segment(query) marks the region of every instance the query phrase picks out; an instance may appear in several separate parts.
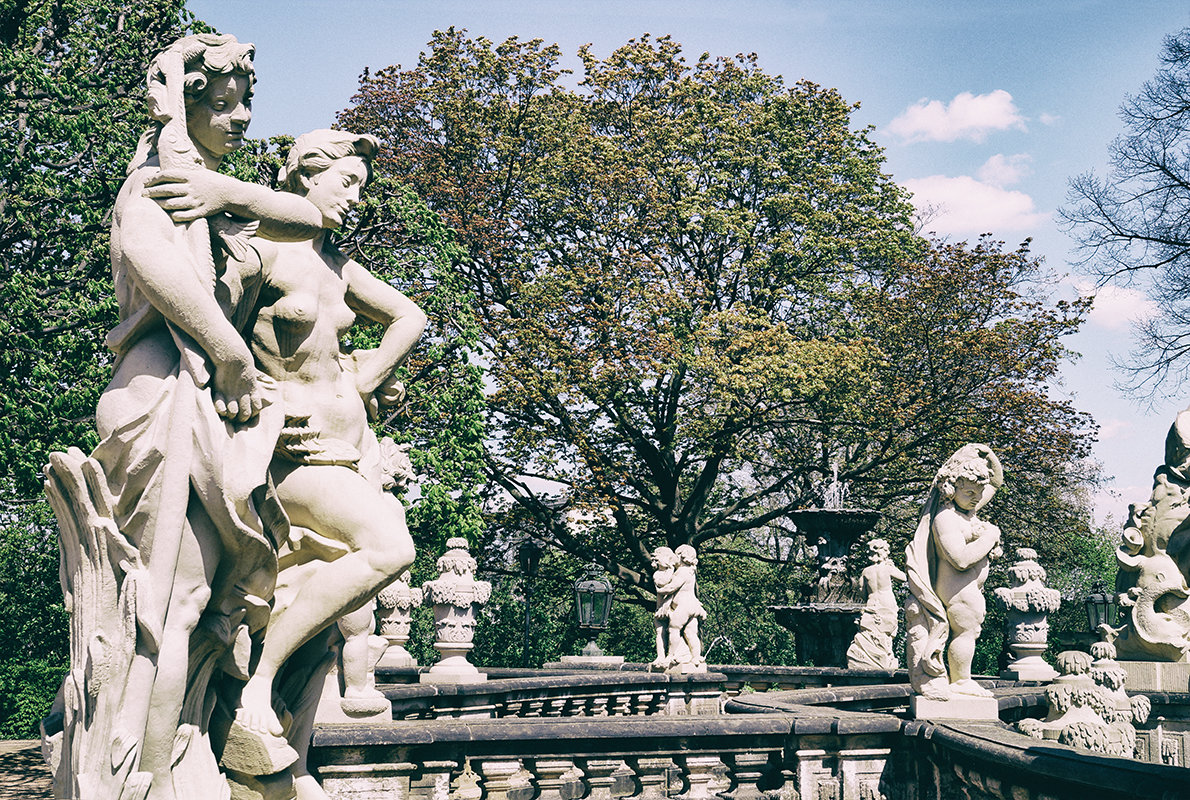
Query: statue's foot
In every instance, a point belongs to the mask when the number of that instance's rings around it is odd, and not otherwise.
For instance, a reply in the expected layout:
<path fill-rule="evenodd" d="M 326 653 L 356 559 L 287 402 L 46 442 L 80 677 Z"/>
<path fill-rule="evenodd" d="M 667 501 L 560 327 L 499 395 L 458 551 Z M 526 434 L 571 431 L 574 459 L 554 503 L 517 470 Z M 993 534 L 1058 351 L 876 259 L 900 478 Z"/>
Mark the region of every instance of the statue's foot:
<path fill-rule="evenodd" d="M 949 684 L 939 683 L 932 683 L 923 686 L 920 693 L 923 698 L 934 701 L 947 701 L 951 699 L 951 693 Z"/>
<path fill-rule="evenodd" d="M 951 692 L 958 695 L 978 697 L 991 697 L 992 693 L 988 690 L 980 686 L 972 679 L 963 679 L 950 685 Z"/>
<path fill-rule="evenodd" d="M 348 714 L 373 714 L 391 710 L 391 703 L 385 695 L 373 687 L 367 687 L 360 689 L 349 687 L 345 690 L 340 702 L 341 709 Z"/>
<path fill-rule="evenodd" d="M 275 774 L 297 762 L 298 754 L 284 738 L 247 728 L 237 720 L 231 724 L 220 763 L 224 768 L 247 775 L 262 776 Z"/>
<path fill-rule="evenodd" d="M 283 728 L 272 706 L 272 692 L 271 681 L 258 681 L 254 678 L 245 685 L 241 694 L 240 705 L 236 712 L 235 722 L 247 730 L 263 735 L 279 737 L 284 733 Z"/>

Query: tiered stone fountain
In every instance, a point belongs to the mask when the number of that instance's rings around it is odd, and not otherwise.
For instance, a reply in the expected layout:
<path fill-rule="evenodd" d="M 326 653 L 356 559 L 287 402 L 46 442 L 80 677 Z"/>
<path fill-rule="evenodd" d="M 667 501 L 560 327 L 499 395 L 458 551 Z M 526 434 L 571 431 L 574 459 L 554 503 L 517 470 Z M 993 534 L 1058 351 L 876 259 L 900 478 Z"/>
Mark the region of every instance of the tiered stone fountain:
<path fill-rule="evenodd" d="M 848 576 L 848 563 L 856 542 L 876 525 L 881 515 L 880 511 L 844 507 L 849 495 L 849 487 L 838 480 L 837 467 L 831 481 L 821 492 L 821 507 L 794 511 L 789 516 L 807 541 L 817 545 L 818 581 L 803 595 L 803 602 L 795 605 L 770 607 L 780 624 L 794 632 L 798 659 L 803 665 L 844 667 L 847 663 L 846 651 L 854 636 L 863 605 L 857 582 Z"/>

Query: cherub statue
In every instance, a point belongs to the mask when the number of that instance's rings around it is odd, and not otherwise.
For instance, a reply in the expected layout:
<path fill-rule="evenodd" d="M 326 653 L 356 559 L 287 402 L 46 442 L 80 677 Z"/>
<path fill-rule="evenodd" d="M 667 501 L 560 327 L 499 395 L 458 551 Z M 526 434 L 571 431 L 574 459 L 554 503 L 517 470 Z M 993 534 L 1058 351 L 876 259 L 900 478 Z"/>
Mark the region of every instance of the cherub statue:
<path fill-rule="evenodd" d="M 701 644 L 699 636 L 699 620 L 706 618 L 706 612 L 696 595 L 696 569 L 698 561 L 694 548 L 686 543 L 673 550 L 664 546 L 657 549 L 653 554 L 654 582 L 658 597 L 658 606 L 655 615 L 657 630 L 657 660 L 653 662 L 654 669 L 668 669 L 684 672 L 705 671 L 706 667 L 701 655 Z"/>
<path fill-rule="evenodd" d="M 897 658 L 892 649 L 893 641 L 897 628 L 897 605 L 893 590 L 893 580 L 906 581 L 906 575 L 891 562 L 890 547 L 886 540 L 877 538 L 868 542 L 867 546 L 870 564 L 861 574 L 861 582 L 866 600 L 859 622 L 859 629 L 847 652 L 848 667 L 852 669 L 868 669 L 895 670 L 899 666 Z"/>
<path fill-rule="evenodd" d="M 937 473 L 913 539 L 906 549 L 907 581 L 911 592 L 905 606 L 908 630 L 907 659 L 913 691 L 931 700 L 948 700 L 952 694 L 985 697 L 991 694 L 972 679 L 972 658 L 986 612 L 983 586 L 988 574 L 990 559 L 999 553 L 1000 529 L 976 516 L 1003 483 L 1002 466 L 990 448 L 982 444 L 967 444 L 950 457 Z"/>

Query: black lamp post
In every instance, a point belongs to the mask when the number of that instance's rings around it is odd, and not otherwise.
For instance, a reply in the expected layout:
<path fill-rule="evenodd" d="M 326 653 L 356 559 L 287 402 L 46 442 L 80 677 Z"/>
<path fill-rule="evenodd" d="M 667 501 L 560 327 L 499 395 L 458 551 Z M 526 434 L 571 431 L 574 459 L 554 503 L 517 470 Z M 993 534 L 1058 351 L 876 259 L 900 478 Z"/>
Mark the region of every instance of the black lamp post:
<path fill-rule="evenodd" d="M 1084 602 L 1089 628 L 1092 633 L 1098 634 L 1099 626 L 1103 624 L 1110 626 L 1116 626 L 1118 607 L 1118 598 L 1115 592 L 1105 592 L 1101 584 L 1096 584 L 1092 593 L 1088 595 Z"/>
<path fill-rule="evenodd" d="M 521 543 L 518 549 L 518 558 L 522 573 L 525 577 L 525 614 L 523 660 L 523 667 L 528 668 L 530 664 L 531 599 L 532 585 L 532 580 L 537 574 L 542 548 L 533 539 L 528 539 Z"/>
<path fill-rule="evenodd" d="M 603 570 L 596 563 L 591 563 L 574 585 L 577 620 L 580 630 L 587 631 L 591 640 L 582 650 L 583 656 L 600 656 L 604 655 L 595 641 L 598 632 L 607 629 L 610 610 L 614 592 L 611 584 Z"/>

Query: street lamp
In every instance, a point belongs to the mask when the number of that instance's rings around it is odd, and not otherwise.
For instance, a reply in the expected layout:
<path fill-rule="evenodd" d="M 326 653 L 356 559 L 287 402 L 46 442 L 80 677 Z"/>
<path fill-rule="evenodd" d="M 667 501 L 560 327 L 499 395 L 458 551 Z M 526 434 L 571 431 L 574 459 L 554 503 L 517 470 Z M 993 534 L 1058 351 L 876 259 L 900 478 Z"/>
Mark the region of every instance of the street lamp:
<path fill-rule="evenodd" d="M 1115 592 L 1105 592 L 1101 584 L 1096 584 L 1091 594 L 1087 596 L 1084 602 L 1088 623 L 1091 632 L 1097 634 L 1101 625 L 1115 626 L 1117 618 L 1118 604 L 1118 598 Z"/>
<path fill-rule="evenodd" d="M 614 592 L 611 584 L 603 570 L 594 562 L 587 567 L 582 575 L 574 584 L 577 620 L 580 630 L 587 631 L 591 640 L 582 650 L 583 656 L 604 656 L 595 641 L 598 632 L 607 629 L 610 610 Z"/>
<path fill-rule="evenodd" d="M 532 580 L 537 574 L 542 550 L 541 546 L 531 539 L 527 539 L 520 544 L 518 551 L 518 558 L 522 573 L 525 577 L 525 613 L 523 659 L 523 667 L 528 668 L 530 664 L 531 599 L 532 585 Z"/>

